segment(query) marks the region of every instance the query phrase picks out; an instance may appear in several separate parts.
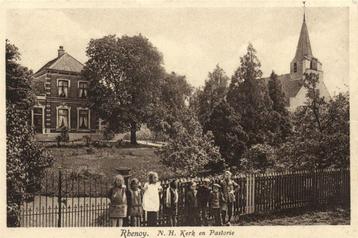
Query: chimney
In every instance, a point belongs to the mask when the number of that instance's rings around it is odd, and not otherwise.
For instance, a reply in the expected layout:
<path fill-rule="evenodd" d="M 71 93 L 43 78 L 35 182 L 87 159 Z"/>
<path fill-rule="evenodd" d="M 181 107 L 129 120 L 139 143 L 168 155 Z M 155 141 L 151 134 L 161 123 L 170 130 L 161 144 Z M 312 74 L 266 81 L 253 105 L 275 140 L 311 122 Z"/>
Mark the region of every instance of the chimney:
<path fill-rule="evenodd" d="M 64 51 L 63 46 L 59 46 L 58 53 L 58 57 L 59 57 L 65 54 L 65 49 Z"/>

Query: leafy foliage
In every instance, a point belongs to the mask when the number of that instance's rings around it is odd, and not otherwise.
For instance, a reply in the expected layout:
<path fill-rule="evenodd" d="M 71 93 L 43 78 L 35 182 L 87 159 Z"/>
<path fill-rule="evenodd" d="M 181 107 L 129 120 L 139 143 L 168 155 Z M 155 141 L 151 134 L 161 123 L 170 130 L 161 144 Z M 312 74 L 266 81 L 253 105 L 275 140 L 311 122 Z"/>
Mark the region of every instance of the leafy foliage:
<path fill-rule="evenodd" d="M 199 91 L 198 98 L 198 105 L 199 103 L 198 112 L 198 116 L 199 120 L 205 131 L 205 127 L 208 122 L 210 116 L 215 107 L 223 100 L 224 100 L 226 96 L 228 83 L 229 79 L 226 75 L 223 69 L 217 65 L 213 72 L 209 72 L 208 78 L 205 82 L 205 85 L 202 91 Z"/>
<path fill-rule="evenodd" d="M 30 80 L 31 72 L 24 67 L 17 63 L 20 55 L 17 48 L 6 40 L 6 126 L 7 135 L 6 140 L 6 150 L 7 156 L 6 160 L 7 180 L 7 226 L 19 226 L 19 210 L 22 203 L 27 197 L 26 192 L 30 192 L 36 190 L 39 185 L 38 183 L 43 174 L 44 169 L 52 165 L 52 158 L 43 147 L 33 141 L 33 132 L 28 122 L 30 117 L 30 107 L 32 106 L 34 97 L 31 93 Z"/>
<path fill-rule="evenodd" d="M 166 74 L 161 83 L 160 90 L 160 99 L 158 103 L 154 113 L 147 123 L 148 127 L 154 132 L 158 135 L 167 135 L 167 137 L 173 137 L 175 134 L 174 123 L 179 122 L 183 123 L 186 119 L 188 108 L 188 102 L 193 90 L 191 85 L 186 81 L 185 77 L 172 72 L 171 74 Z"/>
<path fill-rule="evenodd" d="M 286 104 L 286 100 L 284 92 L 282 91 L 282 87 L 281 82 L 277 79 L 277 75 L 273 72 L 272 72 L 267 86 L 269 95 L 272 102 L 272 110 L 269 111 L 268 116 L 268 128 L 267 126 L 268 132 L 268 138 L 267 143 L 276 146 L 286 141 L 287 137 L 289 136 L 292 130 L 292 127 L 288 111 L 285 106 Z"/>
<path fill-rule="evenodd" d="M 204 135 L 200 124 L 196 118 L 193 116 L 186 122 L 186 126 L 176 121 L 174 125 L 175 136 L 171 139 L 170 139 L 168 144 L 160 149 L 158 153 L 161 159 L 162 163 L 170 167 L 176 174 L 188 176 L 189 175 L 194 175 L 205 168 L 211 167 L 216 168 L 223 162 L 218 147 L 214 145 L 214 139 L 211 132 L 205 133 Z"/>
<path fill-rule="evenodd" d="M 247 145 L 249 146 L 260 143 L 264 143 L 267 139 L 267 134 L 268 130 L 267 119 L 272 106 L 272 102 L 269 96 L 265 82 L 261 79 L 262 75 L 262 71 L 260 69 L 261 65 L 259 60 L 256 55 L 256 51 L 250 43 L 246 54 L 240 58 L 240 65 L 232 77 L 227 96 L 228 102 L 241 117 L 241 124 L 249 138 Z"/>
<path fill-rule="evenodd" d="M 250 171 L 251 172 L 264 172 L 268 169 L 271 169 L 276 166 L 276 155 L 273 147 L 267 144 L 258 144 L 253 146 L 248 150 L 247 151 L 243 157 L 242 166 L 242 167 L 246 172 Z"/>
<path fill-rule="evenodd" d="M 135 131 L 139 129 L 141 124 L 146 122 L 153 114 L 158 104 L 160 84 L 164 71 L 162 65 L 162 54 L 150 43 L 148 39 L 139 34 L 133 37 L 125 36 L 119 38 L 114 35 L 110 35 L 99 39 L 93 39 L 90 41 L 86 52 L 89 59 L 86 63 L 83 74 L 90 80 L 89 91 L 89 98 L 95 111 L 99 113 L 100 117 L 108 122 L 108 128 L 114 132 L 124 132 L 130 128 L 132 133 L 131 142 L 136 144 Z"/>
<path fill-rule="evenodd" d="M 294 168 L 318 169 L 336 167 L 345 167 L 349 165 L 349 98 L 348 93 L 340 94 L 331 100 L 327 102 L 324 98 L 320 97 L 317 87 L 319 80 L 318 75 L 314 74 L 306 74 L 304 84 L 307 91 L 307 101 L 305 105 L 298 108 L 293 115 L 293 121 L 294 131 L 293 135 L 289 137 L 288 141 L 282 145 L 279 152 L 280 162 L 290 168 Z"/>
<path fill-rule="evenodd" d="M 247 149 L 246 144 L 248 140 L 248 137 L 243 128 L 240 124 L 240 117 L 226 101 L 221 101 L 213 110 L 206 124 L 205 123 L 204 131 L 210 131 L 213 133 L 215 140 L 215 145 L 219 146 L 221 155 L 225 158 L 225 160 L 229 165 L 233 165 L 237 166 L 240 165 L 240 159 L 243 154 Z"/>

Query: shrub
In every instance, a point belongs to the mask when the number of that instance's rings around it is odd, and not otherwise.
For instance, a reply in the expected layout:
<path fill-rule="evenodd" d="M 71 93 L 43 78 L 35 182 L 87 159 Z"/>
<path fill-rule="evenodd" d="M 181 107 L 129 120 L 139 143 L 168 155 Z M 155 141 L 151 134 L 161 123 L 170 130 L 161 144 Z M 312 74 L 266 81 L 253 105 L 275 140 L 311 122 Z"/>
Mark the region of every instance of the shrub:
<path fill-rule="evenodd" d="M 269 169 L 273 168 L 275 165 L 275 157 L 276 159 L 274 148 L 269 145 L 265 144 L 257 144 L 253 146 L 244 154 L 244 158 L 242 160 L 242 167 L 245 171 L 260 172 L 264 172 Z"/>

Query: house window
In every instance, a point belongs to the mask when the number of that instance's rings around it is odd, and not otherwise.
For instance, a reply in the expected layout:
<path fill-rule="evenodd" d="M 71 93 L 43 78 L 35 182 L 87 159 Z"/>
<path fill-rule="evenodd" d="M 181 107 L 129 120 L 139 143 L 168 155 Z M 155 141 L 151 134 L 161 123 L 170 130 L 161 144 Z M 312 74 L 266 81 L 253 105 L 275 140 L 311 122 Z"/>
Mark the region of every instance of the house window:
<path fill-rule="evenodd" d="M 79 97 L 82 98 L 87 98 L 87 84 L 88 86 L 87 82 L 79 82 Z"/>
<path fill-rule="evenodd" d="M 89 110 L 87 109 L 81 109 L 78 111 L 79 117 L 79 129 L 89 129 Z"/>
<path fill-rule="evenodd" d="M 65 127 L 69 128 L 69 109 L 65 108 L 62 108 L 58 109 L 58 118 L 57 122 L 58 128 L 62 128 Z"/>
<path fill-rule="evenodd" d="M 69 81 L 67 80 L 58 80 L 58 95 L 61 97 L 68 97 L 68 93 Z"/>
<path fill-rule="evenodd" d="M 294 63 L 293 67 L 294 66 L 293 72 L 294 71 L 295 74 L 297 71 L 297 63 Z"/>

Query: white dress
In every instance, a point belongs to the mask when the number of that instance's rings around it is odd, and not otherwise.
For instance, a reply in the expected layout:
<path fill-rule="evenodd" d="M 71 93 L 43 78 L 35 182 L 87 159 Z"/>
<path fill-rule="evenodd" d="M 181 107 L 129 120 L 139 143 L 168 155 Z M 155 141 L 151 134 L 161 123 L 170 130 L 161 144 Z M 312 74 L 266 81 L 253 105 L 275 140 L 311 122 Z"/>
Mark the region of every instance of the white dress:
<path fill-rule="evenodd" d="M 143 188 L 147 188 L 144 193 L 143 196 L 143 209 L 146 211 L 154 212 L 158 212 L 160 207 L 160 204 L 159 191 L 161 188 L 161 186 L 159 182 L 155 183 L 157 184 L 152 184 L 146 183 Z"/>

